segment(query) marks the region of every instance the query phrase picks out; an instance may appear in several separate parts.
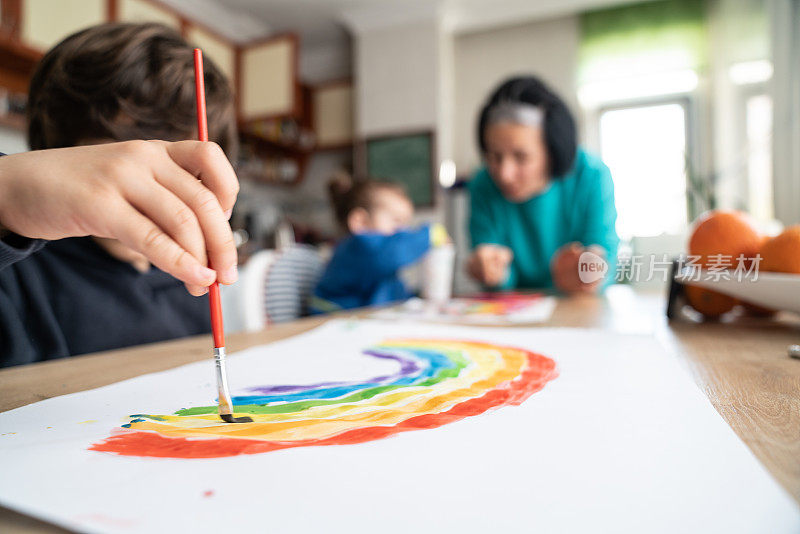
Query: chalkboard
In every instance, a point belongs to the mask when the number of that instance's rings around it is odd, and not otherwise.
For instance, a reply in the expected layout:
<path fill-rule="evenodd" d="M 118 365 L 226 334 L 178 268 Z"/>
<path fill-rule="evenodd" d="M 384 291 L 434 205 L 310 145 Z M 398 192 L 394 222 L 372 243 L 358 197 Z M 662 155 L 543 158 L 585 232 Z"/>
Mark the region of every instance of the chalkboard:
<path fill-rule="evenodd" d="M 373 138 L 366 141 L 366 168 L 367 174 L 370 178 L 386 180 L 401 184 L 406 188 L 413 203 L 416 207 L 432 206 L 434 202 L 434 185 L 433 136 L 431 132 L 422 132 L 405 135 L 399 135 Z"/>

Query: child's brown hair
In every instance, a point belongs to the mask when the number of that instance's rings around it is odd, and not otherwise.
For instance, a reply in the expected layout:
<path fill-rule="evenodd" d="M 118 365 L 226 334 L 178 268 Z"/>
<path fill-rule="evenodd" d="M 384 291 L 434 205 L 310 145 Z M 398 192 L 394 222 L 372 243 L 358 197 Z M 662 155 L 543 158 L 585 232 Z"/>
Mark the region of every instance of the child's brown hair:
<path fill-rule="evenodd" d="M 67 37 L 47 53 L 40 62 L 30 84 L 28 107 L 28 141 L 32 150 L 72 146 L 97 140 L 159 139 L 172 141 L 196 138 L 196 121 L 193 48 L 174 30 L 159 24 L 108 23 L 92 27 Z M 232 92 L 226 76 L 206 57 L 204 67 L 206 98 L 210 140 L 219 144 L 231 160 L 235 159 L 238 146 Z"/>
<path fill-rule="evenodd" d="M 380 191 L 390 191 L 408 199 L 405 188 L 399 184 L 388 181 L 371 179 L 354 180 L 351 176 L 341 173 L 333 177 L 328 183 L 329 193 L 336 219 L 343 229 L 348 230 L 348 217 L 353 210 L 361 208 L 369 212 L 374 206 L 375 194 Z"/>

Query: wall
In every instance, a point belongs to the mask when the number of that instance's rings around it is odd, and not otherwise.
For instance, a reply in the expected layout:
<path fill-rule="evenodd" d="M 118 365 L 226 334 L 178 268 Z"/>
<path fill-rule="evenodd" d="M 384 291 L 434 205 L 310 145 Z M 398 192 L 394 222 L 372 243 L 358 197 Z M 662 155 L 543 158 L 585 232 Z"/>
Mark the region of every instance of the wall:
<path fill-rule="evenodd" d="M 438 80 L 439 73 L 438 56 L 439 47 L 437 22 L 432 20 L 387 28 L 379 28 L 362 32 L 356 37 L 355 58 L 357 87 L 355 92 L 357 102 L 356 135 L 360 137 L 429 128 L 435 128 L 437 122 Z"/>
<path fill-rule="evenodd" d="M 447 79 L 452 62 L 451 35 L 444 31 L 442 23 L 435 13 L 424 10 L 415 14 L 412 20 L 382 16 L 354 17 L 349 20 L 354 36 L 355 127 L 357 140 L 372 136 L 428 130 L 435 131 L 435 170 L 443 159 L 452 157 L 452 149 L 449 105 L 452 101 L 452 76 Z M 435 208 L 418 210 L 414 222 L 444 222 L 442 190 L 436 186 Z"/>
<path fill-rule="evenodd" d="M 299 55 L 299 76 L 304 83 L 313 84 L 351 77 L 352 73 L 352 55 L 351 46 L 349 42 L 332 45 L 312 46 L 306 46 L 301 40 Z"/>
<path fill-rule="evenodd" d="M 710 110 L 713 118 L 711 128 L 713 165 L 718 207 L 748 210 L 748 158 L 750 149 L 747 144 L 744 110 L 747 88 L 735 85 L 731 80 L 729 73 L 730 66 L 738 62 L 755 60 L 770 59 L 766 27 L 758 31 L 751 28 L 752 21 L 763 15 L 764 0 L 716 0 L 709 3 L 709 24 L 710 66 L 708 74 L 710 85 Z"/>
<path fill-rule="evenodd" d="M 436 129 L 438 125 L 442 65 L 441 50 L 444 31 L 440 3 L 422 0 L 412 1 L 401 3 L 374 3 L 350 7 L 339 15 L 352 36 L 354 45 L 354 73 L 356 113 L 355 128 L 357 138 L 422 129 Z"/>
<path fill-rule="evenodd" d="M 557 92 L 563 97 L 578 118 L 578 109 L 574 76 L 579 40 L 578 19 L 575 15 L 485 31 L 457 35 L 454 44 L 455 77 L 454 134 L 454 158 L 459 176 L 471 173 L 480 162 L 475 135 L 475 126 L 480 108 L 491 91 L 503 80 L 513 74 L 532 73 L 539 75 Z"/>
<path fill-rule="evenodd" d="M 0 126 L 0 153 L 9 154 L 27 151 L 28 149 L 27 143 L 25 135 L 22 131 L 4 126 Z"/>
<path fill-rule="evenodd" d="M 201 23 L 206 25 L 225 37 L 236 43 L 243 43 L 269 35 L 273 30 L 268 24 L 261 20 L 240 9 L 232 9 L 219 0 L 160 0 L 165 4 Z"/>

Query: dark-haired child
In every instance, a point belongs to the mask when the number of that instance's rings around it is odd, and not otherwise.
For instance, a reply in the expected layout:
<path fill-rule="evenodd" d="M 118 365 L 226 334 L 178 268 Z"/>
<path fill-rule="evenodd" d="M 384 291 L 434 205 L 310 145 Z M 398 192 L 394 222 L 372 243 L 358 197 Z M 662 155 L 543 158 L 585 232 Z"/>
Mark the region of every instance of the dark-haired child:
<path fill-rule="evenodd" d="M 210 60 L 205 63 L 205 80 L 211 140 L 217 143 L 178 140 L 196 139 L 193 50 L 175 31 L 156 24 L 108 24 L 90 28 L 66 38 L 43 57 L 30 84 L 28 141 L 34 151 L 0 158 L 0 366 L 16 365 L 208 332 L 208 303 L 185 292 L 201 295 L 214 280 L 229 284 L 236 280 L 236 252 L 227 220 L 238 191 L 238 181 L 221 147 L 231 156 L 236 147 L 232 94 L 226 79 Z M 216 271 L 207 268 L 209 258 Z"/>
<path fill-rule="evenodd" d="M 341 178 L 330 181 L 330 194 L 336 217 L 340 225 L 349 233 L 337 246 L 332 258 L 315 290 L 312 308 L 317 312 L 327 312 L 388 303 L 409 298 L 411 295 L 398 276 L 399 269 L 417 262 L 431 247 L 448 242 L 447 234 L 442 225 L 426 225 L 416 229 L 408 229 L 413 216 L 413 205 L 403 189 L 389 182 L 371 180 L 354 182 Z"/>

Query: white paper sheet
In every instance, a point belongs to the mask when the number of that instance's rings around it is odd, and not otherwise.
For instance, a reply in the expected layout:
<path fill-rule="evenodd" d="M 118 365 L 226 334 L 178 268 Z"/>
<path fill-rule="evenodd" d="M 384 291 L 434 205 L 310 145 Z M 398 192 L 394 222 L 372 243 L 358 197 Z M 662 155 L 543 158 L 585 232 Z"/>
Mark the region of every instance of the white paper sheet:
<path fill-rule="evenodd" d="M 360 351 L 390 338 L 471 340 L 524 348 L 555 359 L 559 375 L 518 406 L 504 406 L 436 428 L 406 432 L 361 444 L 302 447 L 258 454 L 208 459 L 143 458 L 86 450 L 109 436 L 131 413 L 169 414 L 179 408 L 212 404 L 215 396 L 212 361 L 202 362 L 89 391 L 51 399 L 0 414 L 0 504 L 84 532 L 511 532 L 784 533 L 800 531 L 800 510 L 720 417 L 675 359 L 651 337 L 614 334 L 591 330 L 475 328 L 380 321 L 335 321 L 302 336 L 232 355 L 228 372 L 236 393 L 258 385 L 357 381 L 397 373 L 400 366 L 395 360 L 366 357 Z"/>
<path fill-rule="evenodd" d="M 544 322 L 550 318 L 557 303 L 556 298 L 540 295 L 525 301 L 520 299 L 512 306 L 505 306 L 501 299 L 495 302 L 490 299 L 453 298 L 447 305 L 441 306 L 432 305 L 419 298 L 413 298 L 400 305 L 380 310 L 372 314 L 372 318 L 387 320 L 404 320 L 498 326 L 520 324 L 534 324 Z"/>

